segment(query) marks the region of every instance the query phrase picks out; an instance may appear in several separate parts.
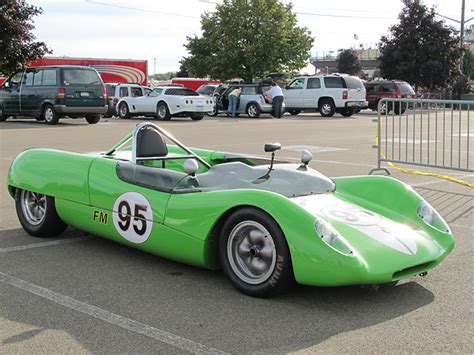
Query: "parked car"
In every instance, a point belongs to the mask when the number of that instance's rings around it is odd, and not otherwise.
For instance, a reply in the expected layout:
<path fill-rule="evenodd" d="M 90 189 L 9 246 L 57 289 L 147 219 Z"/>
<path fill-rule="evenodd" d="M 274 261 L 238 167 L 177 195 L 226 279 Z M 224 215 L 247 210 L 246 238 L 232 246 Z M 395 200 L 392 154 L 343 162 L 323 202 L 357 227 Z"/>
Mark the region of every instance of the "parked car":
<path fill-rule="evenodd" d="M 29 149 L 19 154 L 12 163 L 7 178 L 7 190 L 15 202 L 18 219 L 25 231 L 32 236 L 44 238 L 57 236 L 69 226 L 110 240 L 179 262 L 210 269 L 220 268 L 234 286 L 245 294 L 258 297 L 277 295 L 297 284 L 323 287 L 384 284 L 393 287 L 398 281 L 418 275 L 425 275 L 445 259 L 454 249 L 454 238 L 448 225 L 436 210 L 408 185 L 391 177 L 381 176 L 345 176 L 330 178 L 308 166 L 313 155 L 303 150 L 300 164 L 275 162 L 274 156 L 281 148 L 280 143 L 264 144 L 264 151 L 272 154 L 266 159 L 241 154 L 190 148 L 153 123 L 142 122 L 111 148 L 99 153 L 80 154 L 48 149 Z M 402 293 L 413 292 L 413 297 L 418 297 L 416 288 L 407 288 Z M 458 276 L 457 272 L 453 276 L 440 274 L 440 280 Z M 87 243 L 90 248 L 101 248 L 96 243 Z M 226 138 L 231 139 L 233 133 L 228 129 Z M 202 137 L 203 144 L 209 144 L 207 137 Z M 124 270 L 127 261 L 122 260 Z"/>
<path fill-rule="evenodd" d="M 237 84 L 229 85 L 225 91 L 219 95 L 215 97 L 215 105 L 213 111 L 208 114 L 214 116 L 221 112 L 227 113 L 228 105 L 228 95 L 237 87 L 241 87 L 241 94 L 237 102 L 237 114 L 246 114 L 251 118 L 258 118 L 261 113 L 272 113 L 272 104 L 268 102 L 264 95 L 264 94 L 270 87 L 270 83 L 257 83 L 253 84 Z M 283 109 L 285 109 L 285 104 L 283 104 Z"/>
<path fill-rule="evenodd" d="M 211 111 L 214 105 L 213 99 L 199 94 L 193 90 L 182 87 L 168 87 L 164 86 L 153 89 L 147 96 L 135 97 L 125 97 L 119 100 L 117 105 L 120 118 L 129 118 L 132 116 L 151 116 L 156 117 L 161 120 L 169 120 L 173 117 L 190 117 L 194 120 L 201 120 L 206 112 Z"/>
<path fill-rule="evenodd" d="M 416 94 L 411 85 L 404 81 L 386 80 L 378 80 L 365 83 L 366 91 L 366 98 L 368 102 L 368 108 L 369 108 L 375 111 L 379 110 L 383 114 L 390 112 L 392 108 L 390 104 L 388 106 L 384 101 L 379 108 L 379 101 L 383 98 L 415 98 Z M 397 114 L 403 113 L 407 107 L 400 107 L 396 105 L 394 111 Z"/>
<path fill-rule="evenodd" d="M 285 97 L 286 111 L 293 115 L 299 114 L 302 111 L 319 111 L 322 117 L 332 117 L 335 113 L 339 113 L 344 116 L 349 117 L 354 113 L 356 108 L 362 108 L 367 107 L 368 103 L 365 99 L 366 93 L 364 86 L 358 77 L 338 74 L 315 76 L 303 76 L 293 79 L 289 85 L 285 87 L 283 92 Z"/>
<path fill-rule="evenodd" d="M 211 97 L 213 96 L 216 89 L 222 85 L 216 84 L 203 84 L 195 91 L 199 93 L 199 94 Z"/>
<path fill-rule="evenodd" d="M 107 111 L 107 93 L 101 78 L 94 68 L 80 66 L 50 66 L 46 67 L 33 67 L 20 70 L 7 79 L 0 90 L 0 121 L 4 121 L 9 117 L 26 116 L 35 118 L 39 120 L 43 120 L 48 124 L 56 124 L 61 117 L 66 116 L 73 118 L 84 117 L 90 125 L 99 122 L 101 115 Z"/>
<path fill-rule="evenodd" d="M 107 92 L 108 102 L 108 108 L 106 113 L 104 117 L 118 116 L 117 107 L 118 102 L 121 98 L 129 96 L 132 97 L 137 97 L 146 96 L 153 90 L 147 87 L 136 84 L 108 83 L 105 86 Z"/>

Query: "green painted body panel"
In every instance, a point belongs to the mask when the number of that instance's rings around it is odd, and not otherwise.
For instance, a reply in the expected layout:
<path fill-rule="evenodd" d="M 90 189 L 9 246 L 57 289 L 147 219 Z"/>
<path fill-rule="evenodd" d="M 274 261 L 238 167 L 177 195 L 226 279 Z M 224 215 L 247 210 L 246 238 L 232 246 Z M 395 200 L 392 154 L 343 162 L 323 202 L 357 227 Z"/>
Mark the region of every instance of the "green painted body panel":
<path fill-rule="evenodd" d="M 8 177 L 8 186 L 24 189 L 85 204 L 90 204 L 89 196 L 88 185 L 89 168 L 95 156 L 67 152 L 49 149 L 29 149 L 19 154 L 11 165 Z"/>
<path fill-rule="evenodd" d="M 273 192 L 254 189 L 238 189 L 185 193 L 171 193 L 140 186 L 121 180 L 117 175 L 116 166 L 118 161 L 96 154 L 79 154 L 43 149 L 31 149 L 20 154 L 12 164 L 8 178 L 9 189 L 18 188 L 34 191 L 55 197 L 58 214 L 64 222 L 84 231 L 164 257 L 197 266 L 211 268 L 218 268 L 217 249 L 219 234 L 215 231 L 230 210 L 244 206 L 250 206 L 261 209 L 274 218 L 285 236 L 290 252 L 295 279 L 300 284 L 326 286 L 383 283 L 414 275 L 436 266 L 455 247 L 452 234 L 442 232 L 423 222 L 417 214 L 417 207 L 423 199 L 408 186 L 392 178 L 373 176 L 344 177 L 334 179 L 336 186 L 335 192 L 307 197 L 309 202 L 327 198 L 360 207 L 401 225 L 410 227 L 416 234 L 417 252 L 413 255 L 405 255 L 369 237 L 352 225 L 331 220 L 331 224 L 344 238 L 355 254 L 346 255 L 328 246 L 316 232 L 315 223 L 319 217 L 299 204 L 295 200 Z M 152 208 L 151 232 L 147 240 L 140 243 L 131 243 L 119 233 L 113 221 L 117 214 L 114 205 L 120 195 L 131 192 L 138 193 L 146 198 Z M 212 165 L 224 163 L 225 153 L 194 149 L 194 151 Z M 168 169 L 180 171 L 183 161 L 173 160 L 165 162 Z M 177 152 L 178 148 L 169 145 L 170 152 Z"/>

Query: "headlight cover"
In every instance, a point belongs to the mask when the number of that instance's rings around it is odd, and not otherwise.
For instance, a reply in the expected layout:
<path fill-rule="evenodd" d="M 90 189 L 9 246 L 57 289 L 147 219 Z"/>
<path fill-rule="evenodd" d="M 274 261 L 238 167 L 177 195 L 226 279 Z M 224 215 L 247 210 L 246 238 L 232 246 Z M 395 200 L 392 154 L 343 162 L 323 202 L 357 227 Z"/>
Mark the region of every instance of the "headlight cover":
<path fill-rule="evenodd" d="M 338 252 L 348 256 L 353 256 L 354 254 L 350 247 L 347 243 L 333 227 L 328 223 L 322 220 L 318 219 L 315 225 L 316 231 L 323 241 Z"/>
<path fill-rule="evenodd" d="M 417 214 L 425 223 L 442 232 L 450 234 L 451 232 L 448 225 L 435 209 L 426 201 L 421 201 L 417 208 Z"/>

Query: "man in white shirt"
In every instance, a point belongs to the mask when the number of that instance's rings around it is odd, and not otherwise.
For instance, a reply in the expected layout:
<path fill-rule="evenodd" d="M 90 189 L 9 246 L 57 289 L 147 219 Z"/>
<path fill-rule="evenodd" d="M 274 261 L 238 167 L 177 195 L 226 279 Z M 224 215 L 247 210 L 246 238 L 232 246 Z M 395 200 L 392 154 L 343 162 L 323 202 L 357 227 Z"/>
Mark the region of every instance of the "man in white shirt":
<path fill-rule="evenodd" d="M 267 91 L 267 95 L 271 97 L 272 101 L 272 109 L 273 107 L 272 113 L 273 117 L 277 118 L 281 118 L 283 114 L 282 107 L 284 96 L 281 88 L 274 82 L 273 82 L 271 88 Z"/>

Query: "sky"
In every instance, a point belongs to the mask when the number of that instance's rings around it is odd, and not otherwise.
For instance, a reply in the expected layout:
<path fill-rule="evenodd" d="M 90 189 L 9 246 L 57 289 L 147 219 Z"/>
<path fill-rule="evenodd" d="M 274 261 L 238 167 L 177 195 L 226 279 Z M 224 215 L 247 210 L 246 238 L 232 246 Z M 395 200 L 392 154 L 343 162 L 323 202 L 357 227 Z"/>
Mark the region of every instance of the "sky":
<path fill-rule="evenodd" d="M 172 1 L 154 0 L 28 0 L 28 3 L 41 7 L 44 13 L 34 19 L 35 28 L 34 33 L 38 40 L 44 41 L 53 51 L 53 56 L 130 59 L 141 59 L 148 60 L 150 74 L 179 70 L 179 60 L 188 54 L 183 45 L 186 41 L 186 37 L 200 34 L 200 15 L 206 11 L 211 12 L 221 0 L 176 0 Z M 358 47 L 375 47 L 381 36 L 388 33 L 388 28 L 396 22 L 403 3 L 399 0 L 333 0 L 329 1 L 313 0 L 293 0 L 294 11 L 297 13 L 298 25 L 308 27 L 315 39 L 311 52 L 312 56 L 320 55 L 343 48 Z M 462 0 L 424 0 L 425 5 L 436 7 L 439 14 L 460 20 Z M 474 0 L 466 0 L 466 20 L 474 16 Z M 301 71 L 313 72 L 314 68 L 309 65 Z M 460 28 L 458 23 L 446 20 L 447 24 Z M 474 24 L 474 20 L 466 25 Z M 283 0 L 286 4 L 291 1 Z M 358 40 L 353 39 L 357 34 Z"/>

